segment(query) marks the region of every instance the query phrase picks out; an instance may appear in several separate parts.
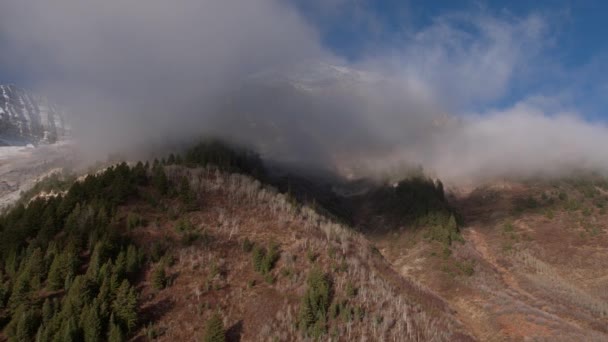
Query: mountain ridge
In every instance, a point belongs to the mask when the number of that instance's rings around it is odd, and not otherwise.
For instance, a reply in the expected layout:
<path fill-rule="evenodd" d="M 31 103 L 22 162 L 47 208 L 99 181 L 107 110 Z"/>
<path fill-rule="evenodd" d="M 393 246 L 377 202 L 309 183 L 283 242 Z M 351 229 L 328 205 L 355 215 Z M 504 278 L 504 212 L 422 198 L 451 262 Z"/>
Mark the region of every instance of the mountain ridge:
<path fill-rule="evenodd" d="M 17 86 L 10 84 L 8 85 L 0 85 L 0 146 L 5 146 L 35 144 L 51 144 L 63 139 L 69 134 L 70 129 L 67 123 L 64 112 L 60 108 L 45 97 L 38 95 Z"/>

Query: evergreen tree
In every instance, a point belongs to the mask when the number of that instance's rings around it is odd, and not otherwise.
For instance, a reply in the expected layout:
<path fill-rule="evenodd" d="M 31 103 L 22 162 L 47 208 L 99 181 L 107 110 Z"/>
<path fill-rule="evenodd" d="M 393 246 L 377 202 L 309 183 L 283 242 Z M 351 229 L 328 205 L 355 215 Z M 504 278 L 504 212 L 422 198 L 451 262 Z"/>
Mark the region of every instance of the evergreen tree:
<path fill-rule="evenodd" d="M 42 321 L 45 323 L 49 322 L 53 316 L 55 311 L 52 304 L 51 300 L 48 299 L 50 298 L 46 298 L 43 304 L 42 309 Z"/>
<path fill-rule="evenodd" d="M 31 281 L 30 276 L 28 272 L 22 272 L 19 276 L 15 282 L 12 289 L 10 299 L 9 297 L 8 305 L 11 310 L 16 310 L 20 306 L 28 303 L 31 290 Z"/>
<path fill-rule="evenodd" d="M 126 270 L 128 274 L 132 274 L 138 271 L 140 266 L 139 254 L 136 247 L 134 245 L 130 244 L 127 249 L 126 258 Z"/>
<path fill-rule="evenodd" d="M 86 342 L 96 342 L 100 340 L 101 336 L 102 323 L 98 311 L 97 302 L 93 300 L 93 304 L 85 308 L 82 315 L 81 320 L 81 325 L 83 330 L 84 340 Z"/>
<path fill-rule="evenodd" d="M 258 272 L 262 272 L 264 259 L 265 255 L 265 251 L 262 247 L 254 246 L 252 253 L 252 255 L 254 270 Z"/>
<path fill-rule="evenodd" d="M 2 277 L 2 273 L 0 270 L 0 310 L 4 308 L 6 303 L 6 300 L 8 296 L 9 292 L 8 288 L 8 284 L 4 282 L 3 275 Z"/>
<path fill-rule="evenodd" d="M 224 328 L 223 322 L 221 317 L 218 313 L 214 313 L 208 321 L 207 321 L 205 334 L 204 339 L 205 342 L 226 342 L 226 334 Z"/>
<path fill-rule="evenodd" d="M 66 278 L 69 272 L 72 265 L 73 260 L 71 256 L 69 256 L 67 252 L 65 252 L 56 255 L 50 267 L 47 281 L 47 285 L 50 290 L 58 290 L 64 287 Z"/>
<path fill-rule="evenodd" d="M 122 250 L 118 255 L 116 258 L 113 269 L 115 274 L 119 276 L 118 277 L 122 279 L 126 276 L 127 268 L 127 259 L 124 250 Z"/>
<path fill-rule="evenodd" d="M 161 195 L 165 195 L 168 193 L 169 183 L 168 179 L 162 166 L 158 166 L 153 169 L 153 177 L 152 182 L 154 186 Z"/>
<path fill-rule="evenodd" d="M 164 267 L 162 264 L 156 266 L 152 274 L 152 284 L 154 288 L 158 290 L 163 289 L 166 287 L 167 283 L 167 278 Z"/>
<path fill-rule="evenodd" d="M 129 282 L 125 279 L 118 289 L 115 300 L 112 305 L 112 310 L 115 316 L 116 321 L 128 332 L 134 328 L 137 322 L 137 297 L 135 289 L 130 286 Z"/>
<path fill-rule="evenodd" d="M 32 308 L 25 305 L 21 305 L 16 311 L 12 321 L 9 325 L 8 330 L 11 341 L 29 341 L 33 339 L 38 329 L 40 323 L 40 319 Z"/>
<path fill-rule="evenodd" d="M 325 333 L 326 329 L 327 315 L 331 299 L 331 283 L 325 274 L 315 267 L 309 274 L 307 281 L 308 288 L 302 300 L 299 315 L 299 326 L 306 335 L 318 338 Z"/>
<path fill-rule="evenodd" d="M 72 316 L 65 320 L 62 329 L 61 340 L 65 342 L 76 342 L 82 340 L 79 327 L 74 317 Z"/>
<path fill-rule="evenodd" d="M 109 325 L 108 338 L 108 342 L 121 342 L 125 341 L 124 335 L 122 330 L 119 324 L 116 323 L 114 318 L 112 315 L 110 321 Z"/>
<path fill-rule="evenodd" d="M 182 201 L 186 207 L 187 210 L 190 210 L 194 208 L 195 204 L 195 195 L 192 191 L 190 187 L 190 183 L 186 177 L 181 178 L 179 193 Z"/>

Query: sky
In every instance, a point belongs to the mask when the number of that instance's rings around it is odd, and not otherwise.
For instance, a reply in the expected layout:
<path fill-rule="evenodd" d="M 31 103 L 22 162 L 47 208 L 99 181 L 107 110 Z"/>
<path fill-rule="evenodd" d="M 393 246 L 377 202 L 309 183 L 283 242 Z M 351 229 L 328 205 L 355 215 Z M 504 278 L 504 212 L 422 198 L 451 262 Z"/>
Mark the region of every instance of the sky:
<path fill-rule="evenodd" d="M 381 172 L 404 165 L 421 165 L 434 174 L 447 179 L 555 174 L 583 166 L 608 172 L 608 112 L 608 44 L 603 14 L 608 12 L 608 4 L 601 1 L 430 1 L 384 0 L 113 0 L 86 2 L 79 0 L 4 0 L 0 14 L 0 83 L 13 83 L 41 91 L 69 108 L 74 136 L 85 150 L 100 155 L 133 146 L 156 146 L 167 140 L 191 139 L 207 133 L 251 145 L 274 159 L 291 159 L 309 165 Z M 271 84 L 242 85 L 269 78 L 263 75 L 275 75 Z M 277 81 L 297 79 L 297 84 Z"/>
<path fill-rule="evenodd" d="M 432 25 L 441 17 L 464 13 L 491 16 L 497 18 L 520 18 L 528 16 L 538 16 L 546 27 L 546 31 L 541 54 L 528 62 L 538 64 L 533 80 L 528 79 L 513 83 L 500 98 L 485 105 L 508 106 L 534 92 L 548 94 L 560 94 L 564 101 L 581 108 L 587 118 L 595 120 L 607 120 L 608 116 L 605 110 L 608 104 L 606 93 L 608 86 L 608 42 L 605 38 L 608 28 L 606 24 L 607 2 L 590 0 L 576 1 L 569 0 L 509 1 L 479 1 L 475 0 L 453 1 L 446 0 L 422 1 L 389 0 L 383 1 L 353 0 L 330 0 L 322 3 L 314 1 L 294 0 L 304 15 L 319 28 L 323 44 L 339 55 L 353 62 L 368 57 L 376 52 L 408 44 L 408 36 Z"/>

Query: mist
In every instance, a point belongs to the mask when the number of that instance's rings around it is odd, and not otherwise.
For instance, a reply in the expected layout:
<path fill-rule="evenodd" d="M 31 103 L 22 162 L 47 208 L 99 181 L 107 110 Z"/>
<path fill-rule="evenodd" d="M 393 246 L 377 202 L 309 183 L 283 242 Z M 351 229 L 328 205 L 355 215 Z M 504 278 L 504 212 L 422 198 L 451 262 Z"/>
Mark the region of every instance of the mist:
<path fill-rule="evenodd" d="M 102 157 L 106 154 L 158 148 L 166 143 L 183 143 L 205 136 L 214 136 L 255 147 L 264 157 L 310 167 L 330 168 L 350 177 L 380 175 L 396 168 L 419 165 L 432 174 L 452 182 L 514 176 L 559 175 L 575 168 L 586 167 L 603 171 L 608 170 L 608 127 L 589 121 L 559 95 L 532 91 L 507 105 L 498 105 L 516 84 L 529 83 L 539 73 L 547 72 L 544 52 L 552 35 L 547 18 L 539 15 L 520 17 L 457 13 L 440 16 L 427 26 L 406 32 L 401 40 L 381 48 L 362 52 L 359 59 L 349 62 L 323 45 L 320 31 L 286 0 L 173 0 L 83 2 L 75 0 L 8 0 L 0 14 L 1 63 L 24 73 L 26 81 L 69 108 L 75 142 L 89 155 Z"/>

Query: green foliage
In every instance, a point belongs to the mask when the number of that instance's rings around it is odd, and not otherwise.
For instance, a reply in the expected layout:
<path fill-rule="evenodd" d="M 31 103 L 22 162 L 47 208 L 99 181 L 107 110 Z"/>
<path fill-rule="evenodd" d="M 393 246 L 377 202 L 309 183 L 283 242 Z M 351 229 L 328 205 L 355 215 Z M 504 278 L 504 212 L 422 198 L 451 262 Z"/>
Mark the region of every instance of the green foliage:
<path fill-rule="evenodd" d="M 305 336 L 309 336 L 314 338 L 318 338 L 327 332 L 327 315 L 331 300 L 331 291 L 332 285 L 328 277 L 317 268 L 313 268 L 310 272 L 307 281 L 308 286 L 305 294 L 301 301 L 299 315 L 299 327 Z"/>
<path fill-rule="evenodd" d="M 256 245 L 253 248 L 252 254 L 254 270 L 260 274 L 265 275 L 269 273 L 274 267 L 280 256 L 280 253 L 278 245 L 272 242 L 267 250 L 262 247 Z"/>
<path fill-rule="evenodd" d="M 205 332 L 203 340 L 206 342 L 222 342 L 226 341 L 226 334 L 224 328 L 223 322 L 221 317 L 218 313 L 214 313 L 209 319 L 206 324 Z"/>
<path fill-rule="evenodd" d="M 539 202 L 534 196 L 530 195 L 527 195 L 529 196 L 518 198 L 516 199 L 514 204 L 515 206 L 515 211 L 517 212 L 521 212 L 529 210 L 534 210 L 540 207 L 540 203 Z"/>
<path fill-rule="evenodd" d="M 457 263 L 457 266 L 462 273 L 467 276 L 469 276 L 469 277 L 474 275 L 474 262 L 472 261 L 465 261 Z"/>
<path fill-rule="evenodd" d="M 213 165 L 224 171 L 242 173 L 251 175 L 255 177 L 260 177 L 264 175 L 263 163 L 258 155 L 248 150 L 228 145 L 219 141 L 202 142 L 187 150 L 184 157 L 184 162 L 188 165 L 199 165 L 204 166 L 209 165 Z"/>
<path fill-rule="evenodd" d="M 9 337 L 9 341 L 29 341 L 33 339 L 38 329 L 40 322 L 40 316 L 34 308 L 22 304 L 16 310 L 11 321 L 7 327 L 7 333 Z"/>
<path fill-rule="evenodd" d="M 125 341 L 124 334 L 120 325 L 116 323 L 113 317 L 110 320 L 108 332 L 108 342 L 121 342 Z"/>
<path fill-rule="evenodd" d="M 100 340 L 102 335 L 102 322 L 99 313 L 99 309 L 96 302 L 93 302 L 93 304 L 89 306 L 85 307 L 81 316 L 81 320 L 80 324 L 82 328 L 83 332 L 84 342 L 96 342 Z"/>
<path fill-rule="evenodd" d="M 135 290 L 125 278 L 117 291 L 116 297 L 112 304 L 112 311 L 116 320 L 120 327 L 126 331 L 131 331 L 137 323 L 137 294 Z"/>
<path fill-rule="evenodd" d="M 377 211 L 384 213 L 396 220 L 403 222 L 418 222 L 420 219 L 432 214 L 449 215 L 452 211 L 445 198 L 443 184 L 439 181 L 435 182 L 431 179 L 421 176 L 415 176 L 401 181 L 395 186 L 388 186 L 373 193 L 372 203 Z"/>
<path fill-rule="evenodd" d="M 182 177 L 179 188 L 179 195 L 182 202 L 186 210 L 195 210 L 197 206 L 196 203 L 196 194 L 191 190 L 189 181 L 186 177 Z"/>
<path fill-rule="evenodd" d="M 257 246 L 257 245 L 253 247 L 252 256 L 253 263 L 254 269 L 256 272 L 260 272 L 263 268 L 263 261 L 266 253 L 264 248 Z"/>
<path fill-rule="evenodd" d="M 130 212 L 127 216 L 127 221 L 126 219 L 127 225 L 127 230 L 130 231 L 144 224 L 144 222 L 143 218 L 139 215 L 135 213 Z"/>
<path fill-rule="evenodd" d="M 175 226 L 176 231 L 181 233 L 185 232 L 189 232 L 194 229 L 191 223 L 187 218 L 183 217 L 179 219 Z"/>
<path fill-rule="evenodd" d="M 161 195 L 165 195 L 168 193 L 169 187 L 169 182 L 163 167 L 161 166 L 157 166 L 153 168 L 152 173 L 152 183 L 155 188 Z"/>
<path fill-rule="evenodd" d="M 456 218 L 452 213 L 448 216 L 444 215 L 434 215 L 428 219 L 427 224 L 431 225 L 427 232 L 426 236 L 432 240 L 441 242 L 445 246 L 450 246 L 454 241 L 458 241 L 463 242 L 464 240 L 460 234 Z"/>
<path fill-rule="evenodd" d="M 168 279 L 163 265 L 162 264 L 156 266 L 153 271 L 151 277 L 152 284 L 155 289 L 158 290 L 164 289 L 167 285 Z"/>
<path fill-rule="evenodd" d="M 0 319 L 6 326 L 3 335 L 11 340 L 28 341 L 97 341 L 101 340 L 122 341 L 130 337 L 138 322 L 137 291 L 130 281 L 140 279 L 137 275 L 145 262 L 161 260 L 167 248 L 161 241 L 145 249 L 147 255 L 130 240 L 130 231 L 145 223 L 140 215 L 129 211 L 124 218 L 124 206 L 143 195 L 153 199 L 152 203 L 165 205 L 173 202 L 163 201 L 170 192 L 177 194 L 187 210 L 197 199 L 186 178 L 177 183 L 177 191 L 173 191 L 164 167 L 156 160 L 153 167 L 139 163 L 132 168 L 124 162 L 108 168 L 101 172 L 93 173 L 76 182 L 74 177 L 53 176 L 37 184 L 31 192 L 24 195 L 22 201 L 0 215 Z M 215 165 L 221 169 L 258 175 L 263 171 L 257 155 L 213 143 L 200 145 L 190 150 L 185 160 L 178 156 L 169 157 L 168 164 Z M 279 257 L 278 246 L 272 245 L 262 253 L 257 269 L 269 279 L 274 279 L 270 273 Z M 188 243 L 198 242 L 208 247 L 212 241 L 211 235 L 193 232 L 191 225 L 182 229 Z M 169 283 L 161 265 L 152 274 L 154 286 L 163 287 Z M 56 191 L 57 196 L 32 198 L 39 191 Z"/>

